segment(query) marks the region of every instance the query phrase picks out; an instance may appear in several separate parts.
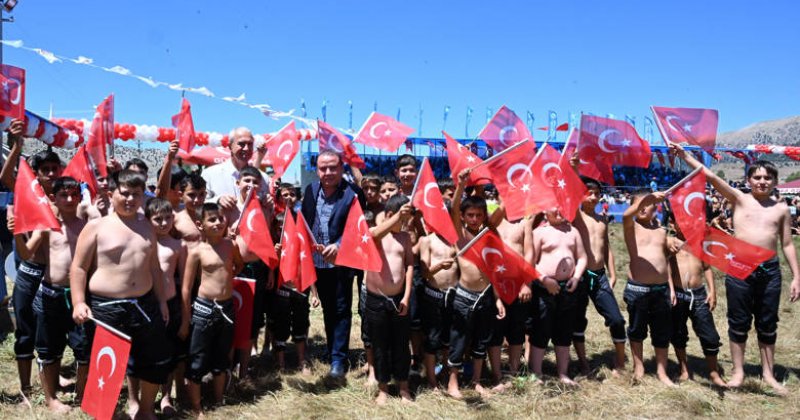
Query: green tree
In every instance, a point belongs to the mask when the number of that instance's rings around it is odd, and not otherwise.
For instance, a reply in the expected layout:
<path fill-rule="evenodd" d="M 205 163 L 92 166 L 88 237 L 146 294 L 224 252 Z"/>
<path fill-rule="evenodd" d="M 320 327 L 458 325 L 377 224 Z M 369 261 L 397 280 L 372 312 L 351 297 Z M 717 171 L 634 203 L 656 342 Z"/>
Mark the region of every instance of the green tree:
<path fill-rule="evenodd" d="M 726 180 L 726 176 L 724 171 L 722 170 L 718 170 L 716 173 L 716 175 L 724 180 Z"/>

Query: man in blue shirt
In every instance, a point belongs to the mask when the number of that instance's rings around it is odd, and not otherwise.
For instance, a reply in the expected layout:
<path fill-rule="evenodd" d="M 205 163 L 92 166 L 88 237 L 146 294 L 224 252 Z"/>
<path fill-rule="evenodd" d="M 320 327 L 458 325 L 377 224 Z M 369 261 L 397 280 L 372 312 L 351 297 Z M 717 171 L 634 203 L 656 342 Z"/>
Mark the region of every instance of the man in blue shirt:
<path fill-rule="evenodd" d="M 311 228 L 316 243 L 323 246 L 323 251 L 314 253 L 313 257 L 318 279 L 316 285 L 323 312 L 328 352 L 331 360 L 330 377 L 343 378 L 348 368 L 348 357 L 352 312 L 351 313 L 354 270 L 350 268 L 334 265 L 353 198 L 357 196 L 362 207 L 366 205 L 363 192 L 356 186 L 343 179 L 344 168 L 341 155 L 331 150 L 324 150 L 319 153 L 317 160 L 317 174 L 319 179 L 306 187 L 302 204 L 302 213 Z"/>

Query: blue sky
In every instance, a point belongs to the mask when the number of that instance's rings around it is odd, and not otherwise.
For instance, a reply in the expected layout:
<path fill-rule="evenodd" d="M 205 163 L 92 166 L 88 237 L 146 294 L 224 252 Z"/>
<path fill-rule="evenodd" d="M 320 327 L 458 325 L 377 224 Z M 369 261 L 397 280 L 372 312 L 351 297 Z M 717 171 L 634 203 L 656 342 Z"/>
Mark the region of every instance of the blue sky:
<path fill-rule="evenodd" d="M 354 102 L 354 125 L 357 129 L 377 102 L 379 111 L 394 116 L 401 106 L 401 120 L 416 129 L 419 104 L 423 107 L 423 136 L 440 136 L 445 105 L 451 107 L 446 128 L 456 136 L 464 137 L 466 107 L 475 109 L 469 132 L 474 137 L 485 121 L 485 111 L 506 104 L 523 117 L 528 109 L 536 115 L 536 126 L 546 125 L 547 110 L 556 110 L 562 123 L 571 111 L 636 116 L 639 130 L 650 105 L 705 107 L 720 109 L 720 131 L 734 130 L 758 121 L 798 115 L 800 53 L 800 26 L 796 21 L 800 6 L 796 1 L 671 1 L 667 2 L 599 1 L 361 1 L 127 1 L 89 0 L 68 2 L 21 0 L 12 14 L 17 22 L 4 24 L 3 37 L 70 57 L 85 56 L 104 66 L 120 65 L 153 79 L 190 86 L 205 86 L 221 96 L 237 96 L 244 91 L 253 103 L 267 103 L 277 109 L 299 108 L 300 98 L 306 99 L 310 117 L 318 117 L 323 99 L 329 100 L 328 121 L 343 129 L 348 127 L 348 99 Z M 4 62 L 26 68 L 28 81 L 27 108 L 46 116 L 52 103 L 57 117 L 91 118 L 91 109 L 112 91 L 116 94 L 116 121 L 167 126 L 179 107 L 180 94 L 165 88 L 152 88 L 136 80 L 70 63 L 51 64 L 29 51 L 4 47 Z M 197 130 L 226 132 L 234 126 L 249 125 L 256 133 L 277 130 L 284 122 L 267 119 L 254 110 L 189 93 Z"/>

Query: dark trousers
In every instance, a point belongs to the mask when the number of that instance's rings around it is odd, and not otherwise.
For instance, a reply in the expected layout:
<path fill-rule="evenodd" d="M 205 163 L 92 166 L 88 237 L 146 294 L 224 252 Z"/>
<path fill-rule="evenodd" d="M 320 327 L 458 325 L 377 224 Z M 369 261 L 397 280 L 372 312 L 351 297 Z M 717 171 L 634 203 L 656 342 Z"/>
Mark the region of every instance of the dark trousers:
<path fill-rule="evenodd" d="M 573 334 L 573 341 L 580 342 L 585 342 L 585 331 L 588 325 L 588 320 L 586 316 L 589 300 L 592 301 L 597 311 L 605 319 L 605 326 L 610 329 L 612 339 L 615 343 L 626 341 L 625 322 L 611 288 L 604 270 L 596 272 L 586 270 L 575 292 L 578 298 L 577 315 L 575 327 Z"/>
<path fill-rule="evenodd" d="M 339 365 L 347 366 L 352 318 L 352 302 L 353 270 L 346 267 L 335 267 L 333 268 L 317 268 L 317 280 L 316 285 L 318 294 L 323 311 L 323 316 L 325 327 L 328 355 L 329 353 L 332 366 Z"/>
<path fill-rule="evenodd" d="M 34 358 L 34 350 L 37 331 L 36 318 L 33 307 L 34 299 L 43 277 L 46 266 L 26 261 L 22 261 L 19 266 L 12 294 L 12 299 L 16 323 L 14 351 L 17 360 L 30 360 Z"/>
<path fill-rule="evenodd" d="M 410 329 L 410 315 L 400 316 L 398 310 L 402 298 L 402 294 L 392 297 L 386 297 L 367 292 L 364 314 L 368 325 L 368 329 L 372 342 L 375 364 L 375 374 L 378 381 L 382 383 L 388 383 L 391 377 L 398 381 L 407 381 L 409 373 L 411 356 L 409 347 Z"/>
<path fill-rule="evenodd" d="M 740 280 L 729 275 L 725 279 L 728 308 L 727 314 L 730 340 L 737 343 L 745 343 L 750 329 L 754 321 L 759 342 L 770 345 L 775 344 L 777 336 L 777 327 L 781 288 L 781 272 L 777 257 L 761 264 L 746 280 Z"/>
<path fill-rule="evenodd" d="M 677 303 L 672 309 L 672 323 L 673 329 L 671 342 L 676 349 L 685 349 L 688 341 L 688 330 L 687 321 L 691 319 L 693 329 L 699 338 L 703 352 L 705 356 L 716 356 L 721 345 L 720 338 L 715 326 L 712 313 L 706 300 L 707 294 L 705 285 L 697 288 L 687 290 L 676 288 Z"/>

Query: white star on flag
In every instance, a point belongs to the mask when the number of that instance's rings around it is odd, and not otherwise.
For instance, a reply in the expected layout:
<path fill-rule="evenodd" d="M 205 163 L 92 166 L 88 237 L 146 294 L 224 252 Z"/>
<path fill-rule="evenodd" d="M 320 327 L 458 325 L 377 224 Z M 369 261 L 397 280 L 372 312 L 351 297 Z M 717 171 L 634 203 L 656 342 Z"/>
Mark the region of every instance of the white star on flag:
<path fill-rule="evenodd" d="M 683 127 L 684 130 L 688 132 L 691 132 L 692 127 L 693 126 L 689 124 L 685 124 Z"/>
<path fill-rule="evenodd" d="M 39 197 L 38 200 L 39 204 L 48 204 L 48 199 L 46 197 L 42 196 L 43 197 Z"/>
<path fill-rule="evenodd" d="M 305 252 L 306 251 L 301 251 L 299 255 L 300 260 L 302 260 L 306 257 Z"/>
<path fill-rule="evenodd" d="M 366 234 L 363 234 L 361 238 L 363 244 L 364 243 L 368 243 L 369 236 L 365 233 Z"/>
<path fill-rule="evenodd" d="M 506 271 L 506 267 L 505 269 L 504 265 L 500 265 L 496 267 L 495 272 L 500 273 L 502 273 Z"/>
<path fill-rule="evenodd" d="M 101 390 L 103 390 L 105 383 L 102 377 L 102 376 L 98 378 L 98 388 Z"/>
<path fill-rule="evenodd" d="M 725 255 L 725 259 L 731 261 L 736 256 L 732 253 L 729 253 Z"/>
<path fill-rule="evenodd" d="M 622 140 L 622 147 L 626 147 L 630 146 L 631 142 L 631 141 L 626 138 Z"/>
<path fill-rule="evenodd" d="M 524 184 L 521 188 L 521 189 L 523 192 L 527 192 L 530 191 L 530 187 L 529 184 Z"/>
<path fill-rule="evenodd" d="M 559 179 L 558 183 L 558 187 L 562 189 L 564 189 L 566 185 L 564 179 Z"/>
<path fill-rule="evenodd" d="M 472 163 L 473 161 L 474 163 L 475 159 L 473 156 L 468 156 L 467 158 L 468 162 Z"/>

